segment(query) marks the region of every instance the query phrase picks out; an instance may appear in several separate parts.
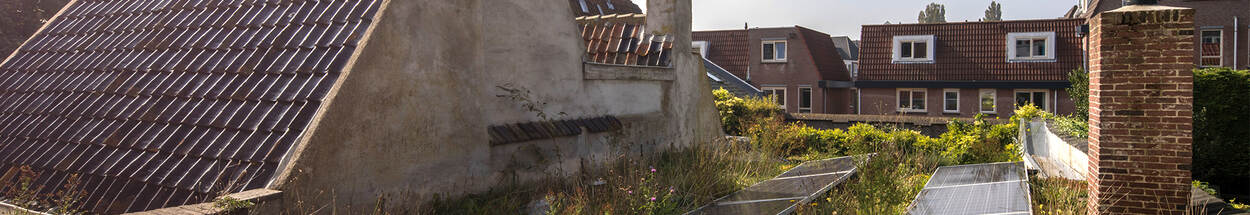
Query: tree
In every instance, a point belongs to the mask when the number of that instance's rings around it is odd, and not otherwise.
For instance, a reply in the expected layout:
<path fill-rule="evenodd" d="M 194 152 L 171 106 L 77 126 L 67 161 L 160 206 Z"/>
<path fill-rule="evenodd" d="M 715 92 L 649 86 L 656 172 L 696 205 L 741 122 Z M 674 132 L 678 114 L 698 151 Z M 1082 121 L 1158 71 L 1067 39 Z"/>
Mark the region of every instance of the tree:
<path fill-rule="evenodd" d="M 1083 119 L 1088 120 L 1088 105 L 1089 99 L 1088 95 L 1089 91 L 1089 79 L 1088 74 L 1083 68 L 1079 68 L 1068 73 L 1068 79 L 1071 83 L 1071 87 L 1066 89 L 1074 105 L 1075 109 L 1073 115 Z"/>
<path fill-rule="evenodd" d="M 932 3 L 927 5 L 925 10 L 920 12 L 918 20 L 919 23 L 946 23 L 945 14 L 945 8 L 943 4 Z"/>
<path fill-rule="evenodd" d="M 985 16 L 982 21 L 1002 21 L 1001 15 L 1002 16 L 1001 4 L 997 3 L 996 1 L 992 1 L 990 5 L 986 11 L 985 12 Z"/>

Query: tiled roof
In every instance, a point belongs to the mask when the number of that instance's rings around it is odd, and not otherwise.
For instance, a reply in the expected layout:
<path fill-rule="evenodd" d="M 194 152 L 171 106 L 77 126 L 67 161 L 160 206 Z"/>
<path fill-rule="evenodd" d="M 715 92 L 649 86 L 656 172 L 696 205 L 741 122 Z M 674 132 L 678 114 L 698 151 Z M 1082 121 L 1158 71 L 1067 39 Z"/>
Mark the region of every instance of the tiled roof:
<path fill-rule="evenodd" d="M 587 46 L 587 61 L 596 63 L 622 65 L 657 66 L 666 67 L 670 65 L 673 44 L 672 37 L 661 35 L 652 35 L 644 31 L 645 26 L 638 24 L 632 24 L 624 22 L 590 22 L 581 25 L 582 36 Z"/>
<path fill-rule="evenodd" d="M 820 75 L 823 80 L 850 81 L 850 75 L 845 64 L 842 60 L 843 59 L 839 54 L 837 48 L 833 42 L 830 35 L 803 27 L 794 27 L 799 33 L 806 45 Z"/>
<path fill-rule="evenodd" d="M 724 31 L 700 31 L 692 33 L 693 41 L 707 41 L 709 44 L 708 50 L 704 50 L 707 54 L 707 58 L 729 72 L 741 76 L 745 76 L 750 64 L 750 46 L 748 30 L 726 30 Z"/>
<path fill-rule="evenodd" d="M 707 71 L 712 83 L 713 89 L 723 88 L 739 97 L 754 96 L 760 96 L 763 92 L 753 86 L 749 83 L 734 75 L 725 70 L 713 62 L 705 58 L 704 60 L 704 66 Z"/>
<path fill-rule="evenodd" d="M 69 175 L 80 175 L 86 195 L 81 208 L 96 213 L 132 212 L 205 201 L 224 193 L 265 187 L 275 175 L 280 161 L 304 134 L 333 84 L 337 82 L 344 68 L 380 6 L 381 0 L 156 0 L 148 1 L 76 0 L 0 66 L 0 169 L 12 173 L 18 166 L 31 166 L 42 175 L 34 181 L 44 194 L 61 187 Z M 6 173 L 5 182 L 17 180 Z"/>
<path fill-rule="evenodd" d="M 629 0 L 569 0 L 571 8 L 575 17 L 600 15 L 623 14 L 642 14 L 643 12 L 638 5 Z"/>
<path fill-rule="evenodd" d="M 566 120 L 540 121 L 489 126 L 488 131 L 491 139 L 490 142 L 493 145 L 501 145 L 561 137 L 577 136 L 583 133 L 583 128 L 590 133 L 598 133 L 619 130 L 622 126 L 621 121 L 612 115 L 598 117 Z"/>
<path fill-rule="evenodd" d="M 858 60 L 859 49 L 857 41 L 852 41 L 849 37 L 845 36 L 838 36 L 832 38 L 835 45 L 838 49 L 839 55 L 845 60 Z"/>
<path fill-rule="evenodd" d="M 1002 81 L 1066 81 L 1066 74 L 1082 65 L 1081 39 L 1076 36 L 1075 27 L 1082 23 L 1082 19 L 1051 19 L 1047 20 L 1028 20 L 1014 21 L 923 24 L 864 25 L 862 29 L 863 41 L 860 50 L 860 63 L 859 80 L 905 80 L 910 81 L 923 80 L 927 81 L 946 80 L 972 81 L 977 80 Z M 1005 39 L 1009 32 L 1056 32 L 1056 62 L 1008 63 L 1006 59 L 1007 50 Z M 935 64 L 892 64 L 892 44 L 894 35 L 935 35 Z"/>

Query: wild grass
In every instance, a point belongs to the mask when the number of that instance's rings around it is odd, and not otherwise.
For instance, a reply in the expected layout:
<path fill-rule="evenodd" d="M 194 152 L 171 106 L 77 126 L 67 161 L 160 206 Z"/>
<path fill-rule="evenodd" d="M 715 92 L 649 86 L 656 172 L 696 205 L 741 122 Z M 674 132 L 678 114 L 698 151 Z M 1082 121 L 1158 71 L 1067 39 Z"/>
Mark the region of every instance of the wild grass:
<path fill-rule="evenodd" d="M 484 193 L 453 199 L 443 199 L 432 202 L 427 213 L 436 214 L 514 214 L 535 213 L 558 214 L 678 214 L 698 208 L 717 198 L 779 174 L 794 163 L 742 147 L 703 145 L 679 151 L 666 152 L 640 158 L 621 157 L 615 162 L 606 166 L 603 171 L 585 173 L 575 179 L 563 179 L 555 178 L 541 182 L 514 185 Z"/>
<path fill-rule="evenodd" d="M 1086 182 L 1055 177 L 1050 178 L 1030 177 L 1029 182 L 1034 214 L 1045 215 L 1049 215 L 1086 214 L 1088 194 Z"/>
<path fill-rule="evenodd" d="M 867 160 L 860 160 L 856 162 L 857 171 L 856 175 L 838 187 L 831 190 L 811 203 L 802 206 L 797 210 L 797 214 L 904 214 L 914 198 L 925 185 L 932 173 L 938 165 L 940 158 L 936 154 L 919 151 L 912 151 L 902 147 L 898 144 L 883 144 L 875 147 L 876 155 Z"/>

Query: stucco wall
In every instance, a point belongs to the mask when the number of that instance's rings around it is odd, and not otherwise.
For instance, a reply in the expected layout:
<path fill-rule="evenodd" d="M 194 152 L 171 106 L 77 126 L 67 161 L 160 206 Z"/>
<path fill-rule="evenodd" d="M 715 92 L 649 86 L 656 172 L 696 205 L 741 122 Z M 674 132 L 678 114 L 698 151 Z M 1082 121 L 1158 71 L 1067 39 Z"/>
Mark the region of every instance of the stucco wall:
<path fill-rule="evenodd" d="M 626 152 L 655 151 L 707 141 L 722 134 L 701 63 L 689 50 L 689 1 L 667 0 L 652 3 L 648 19 L 660 19 L 682 24 L 663 26 L 649 25 L 647 29 L 680 35 L 673 52 L 673 68 L 663 70 L 674 73 L 674 80 L 585 80 L 582 59 L 585 48 L 566 0 L 461 0 L 457 1 L 407 0 L 389 2 L 350 73 L 334 92 L 332 102 L 305 143 L 297 148 L 288 170 L 272 187 L 286 191 L 288 198 L 300 198 L 308 204 L 331 203 L 348 210 L 371 210 L 380 196 L 386 198 L 388 209 L 412 208 L 435 194 L 450 196 L 482 191 L 498 184 L 572 174 L 583 167 L 591 168 Z M 620 118 L 625 127 L 617 131 L 496 146 L 490 146 L 487 126 L 544 120 L 540 112 L 548 119 L 570 119 L 611 115 Z M 523 101 L 498 96 L 527 96 Z M 511 94 L 501 88 L 518 89 L 520 94 Z M 534 111 L 524 106 L 534 104 Z"/>

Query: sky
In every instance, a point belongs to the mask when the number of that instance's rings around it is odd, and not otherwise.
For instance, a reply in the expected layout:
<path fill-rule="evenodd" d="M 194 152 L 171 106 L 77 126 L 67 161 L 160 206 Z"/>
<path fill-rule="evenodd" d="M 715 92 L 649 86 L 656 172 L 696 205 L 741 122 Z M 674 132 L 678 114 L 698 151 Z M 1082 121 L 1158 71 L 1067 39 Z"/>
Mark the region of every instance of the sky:
<path fill-rule="evenodd" d="M 946 5 L 946 21 L 951 22 L 968 20 L 975 21 L 984 16 L 984 10 L 990 5 L 990 0 L 756 0 L 693 0 L 693 27 L 694 31 L 711 30 L 742 29 L 745 23 L 749 23 L 750 27 L 786 27 L 798 25 L 817 30 L 834 36 L 845 35 L 858 40 L 861 25 L 870 24 L 882 24 L 888 21 L 892 23 L 915 23 L 919 12 L 929 3 L 937 3 Z M 1004 20 L 1032 19 L 1047 19 L 1060 17 L 1076 4 L 1077 0 L 998 0 L 1002 7 Z M 645 0 L 633 0 L 637 4 L 645 8 Z"/>

